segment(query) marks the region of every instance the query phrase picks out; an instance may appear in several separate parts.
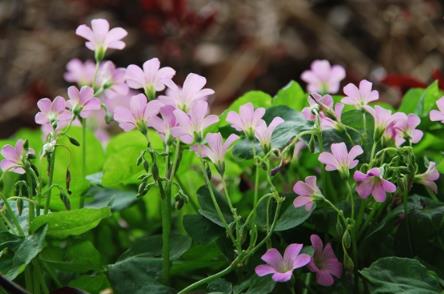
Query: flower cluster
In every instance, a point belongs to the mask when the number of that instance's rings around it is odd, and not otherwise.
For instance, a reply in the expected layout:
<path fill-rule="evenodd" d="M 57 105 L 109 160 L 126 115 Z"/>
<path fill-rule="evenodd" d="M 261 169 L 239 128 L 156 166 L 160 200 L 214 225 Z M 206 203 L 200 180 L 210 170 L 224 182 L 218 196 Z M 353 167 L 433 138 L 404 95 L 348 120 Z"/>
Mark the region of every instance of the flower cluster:
<path fill-rule="evenodd" d="M 162 283 L 167 283 L 172 275 L 170 239 L 177 223 L 172 218 L 180 215 L 177 222 L 182 231 L 207 229 L 225 244 L 233 245 L 227 252 L 234 257 L 227 268 L 185 288 L 179 293 L 188 293 L 205 283 L 221 277 L 236 267 L 254 262 L 257 277 L 269 276 L 276 282 L 290 282 L 288 286 L 304 281 L 305 290 L 311 289 L 311 274 L 319 286 L 332 286 L 346 271 L 348 276 L 356 275 L 369 256 L 360 256 L 359 249 L 370 247 L 365 235 L 379 230 L 391 222 L 380 219 L 389 213 L 391 219 L 396 219 L 396 227 L 386 231 L 396 231 L 409 212 L 407 203 L 418 196 L 409 196 L 410 188 L 419 183 L 431 198 L 415 202 L 415 210 L 429 205 L 429 201 L 439 202 L 437 181 L 442 162 L 419 159 L 415 145 L 424 137 L 424 118 L 444 123 L 444 97 L 434 97 L 438 110 L 431 110 L 433 103 L 428 103 L 428 113 L 415 114 L 392 111 L 374 103 L 379 100 L 379 93 L 370 81 L 362 80 L 357 85 L 350 83 L 344 86 L 342 97 L 330 95 L 340 91 L 340 85 L 345 76 L 344 68 L 319 59 L 302 76 L 309 91 L 303 107 L 289 105 L 275 105 L 272 99 L 260 105 L 274 105 L 267 109 L 251 102 L 236 103 L 220 116 L 210 113 L 209 98 L 215 91 L 207 87 L 207 78 L 190 72 L 180 86 L 174 80 L 176 71 L 153 57 L 140 65 L 131 64 L 124 69 L 105 59 L 109 49 L 122 50 L 126 45 L 122 39 L 128 34 L 123 28 L 111 28 L 105 19 L 93 19 L 90 26 L 80 25 L 75 32 L 86 40 L 86 47 L 94 52 L 95 61 L 72 60 L 67 64 L 66 81 L 77 84 L 67 87 L 66 97 L 43 98 L 38 101 L 35 122 L 40 125 L 44 135 L 40 162 L 35 162 L 35 153 L 26 140 L 19 139 L 14 146 L 7 144 L 1 150 L 0 168 L 4 173 L 13 172 L 17 180 L 13 185 L 3 182 L 11 194 L 2 199 L 2 209 L 7 210 L 1 227 L 9 231 L 5 236 L 33 237 L 38 230 L 50 233 L 51 226 L 24 233 L 20 218 L 9 220 L 15 213 L 8 203 L 15 198 L 20 216 L 23 208 L 23 200 L 27 201 L 28 228 L 35 226 L 35 217 L 52 212 L 51 194 L 55 188 L 67 211 L 71 209 L 71 166 L 66 167 L 62 175 L 56 163 L 56 150 L 68 141 L 81 149 L 82 175 L 76 169 L 75 182 L 86 182 L 87 128 L 96 125 L 97 136 L 102 136 L 107 125 L 113 123 L 125 132 L 135 132 L 118 136 L 128 138 L 135 134 L 144 140 L 132 170 L 111 156 L 112 167 L 121 165 L 138 184 L 131 201 L 139 201 L 155 186 L 151 197 L 159 196 L 162 236 Z M 201 217 L 192 219 L 175 212 L 188 202 Z M 80 199 L 75 213 L 85 213 L 85 186 L 74 195 Z M 82 140 L 73 139 L 70 128 L 77 123 L 82 127 Z M 254 258 L 265 244 L 267 249 L 261 258 L 264 263 L 258 265 Z M 284 233 L 306 221 L 308 225 L 300 227 L 302 234 Z M 360 276 L 354 276 L 353 286 L 358 294 L 363 283 L 359 282 Z M 305 268 L 305 279 L 293 275 L 294 270 Z M 103 198 L 110 197 L 106 187 L 97 186 Z M 297 238 L 310 239 L 311 247 L 305 247 Z M 288 242 L 282 255 L 277 248 Z M 287 195 L 293 185 L 294 199 Z M 311 156 L 301 156 L 304 147 Z M 196 164 L 201 168 L 202 174 L 195 173 Z M 154 145 L 155 133 L 162 137 Z M 234 159 L 250 159 L 238 164 Z M 196 179 L 204 187 L 194 187 Z M 282 231 L 278 238 L 274 238 L 275 231 Z M 90 219 L 77 218 L 79 224 Z M 124 188 L 134 189 L 134 182 Z M 116 209 L 114 216 L 123 218 Z M 234 190 L 240 198 L 231 197 Z M 59 182 L 65 176 L 65 186 Z M 39 276 L 38 290 L 43 276 Z M 201 224 L 195 228 L 195 219 Z M 108 175 L 104 167 L 103 178 Z"/>

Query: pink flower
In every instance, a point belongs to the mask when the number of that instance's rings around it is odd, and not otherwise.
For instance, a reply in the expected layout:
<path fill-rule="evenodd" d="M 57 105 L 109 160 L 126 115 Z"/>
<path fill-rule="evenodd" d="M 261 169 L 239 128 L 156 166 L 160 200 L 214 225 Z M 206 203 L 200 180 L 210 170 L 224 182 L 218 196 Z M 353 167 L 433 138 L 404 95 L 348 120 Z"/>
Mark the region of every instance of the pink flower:
<path fill-rule="evenodd" d="M 199 155 L 203 157 L 206 157 L 211 160 L 214 164 L 219 165 L 223 164 L 224 158 L 226 153 L 229 148 L 235 141 L 239 139 L 239 135 L 231 134 L 224 143 L 221 133 L 209 133 L 206 135 L 206 139 L 208 146 L 203 145 L 201 146 L 196 146 L 195 150 L 197 150 Z"/>
<path fill-rule="evenodd" d="M 34 154 L 34 150 L 31 149 L 25 150 L 24 146 L 25 140 L 19 139 L 16 143 L 15 147 L 8 144 L 2 148 L 1 153 L 4 158 L 0 163 L 0 168 L 5 172 L 10 171 L 19 174 L 25 174 L 24 163 L 24 159 L 30 154 Z"/>
<path fill-rule="evenodd" d="M 129 109 L 121 106 L 117 106 L 114 111 L 114 118 L 118 123 L 121 128 L 125 131 L 129 131 L 135 128 L 137 128 L 143 133 L 147 132 L 147 128 L 151 119 L 158 114 L 162 104 L 156 100 L 148 102 L 146 96 L 142 94 L 139 94 L 131 97 Z"/>
<path fill-rule="evenodd" d="M 101 104 L 100 100 L 94 97 L 94 92 L 92 88 L 84 86 L 79 90 L 76 86 L 70 86 L 67 91 L 69 99 L 67 103 L 69 108 L 70 108 L 74 115 L 78 115 L 82 118 L 86 118 L 92 116 L 93 112 L 101 109 Z"/>
<path fill-rule="evenodd" d="M 325 169 L 328 171 L 332 171 L 337 170 L 344 173 L 348 173 L 348 169 L 353 169 L 358 164 L 359 160 L 354 159 L 363 153 L 362 147 L 358 145 L 352 147 L 348 153 L 346 144 L 342 142 L 343 143 L 335 143 L 331 145 L 331 152 L 322 152 L 318 158 L 320 162 L 326 165 Z"/>
<path fill-rule="evenodd" d="M 365 106 L 370 102 L 375 101 L 379 99 L 379 94 L 377 90 L 372 90 L 372 83 L 366 80 L 362 80 L 359 84 L 359 88 L 351 83 L 346 85 L 343 90 L 346 96 L 341 100 L 342 103 L 350 105 L 353 105 L 358 108 L 361 108 Z"/>
<path fill-rule="evenodd" d="M 151 118 L 149 122 L 149 126 L 155 129 L 164 139 L 168 140 L 169 137 L 171 133 L 172 128 L 176 126 L 177 125 L 176 120 L 176 118 L 174 114 L 175 107 L 174 107 L 170 105 L 166 105 L 161 107 L 159 112 L 161 117 L 155 116 Z"/>
<path fill-rule="evenodd" d="M 437 110 L 432 110 L 429 115 L 430 115 L 430 120 L 433 121 L 441 121 L 441 123 L 444 123 L 444 97 L 442 97 L 438 100 L 437 100 L 436 104 L 438 107 L 439 111 Z"/>
<path fill-rule="evenodd" d="M 334 284 L 334 277 L 339 278 L 342 276 L 342 265 L 337 258 L 334 252 L 330 243 L 329 243 L 324 247 L 322 241 L 318 235 L 312 234 L 310 237 L 311 243 L 314 250 L 314 254 L 310 262 L 307 267 L 312 272 L 316 273 L 316 279 L 317 283 L 323 286 L 330 286 Z"/>
<path fill-rule="evenodd" d="M 93 19 L 91 22 L 91 28 L 83 24 L 79 26 L 76 30 L 76 34 L 86 39 L 87 41 L 85 44 L 87 48 L 93 51 L 100 52 L 104 53 L 108 48 L 121 50 L 125 47 L 125 43 L 121 40 L 127 35 L 127 31 L 120 27 L 114 28 L 110 30 L 108 21 L 104 19 Z M 102 57 L 100 60 L 104 58 Z"/>
<path fill-rule="evenodd" d="M 186 113 L 179 109 L 174 110 L 174 114 L 176 118 L 178 125 L 172 129 L 172 135 L 187 144 L 193 143 L 196 139 L 200 140 L 202 138 L 203 132 L 207 127 L 218 122 L 219 118 L 215 115 L 207 115 L 209 111 L 208 107 L 208 103 L 205 101 L 195 101 L 191 106 L 189 114 Z"/>
<path fill-rule="evenodd" d="M 279 117 L 275 117 L 271 122 L 268 127 L 263 119 L 255 129 L 255 136 L 263 147 L 265 149 L 269 149 L 271 145 L 271 141 L 272 135 L 276 127 L 285 122 L 284 121 L 283 119 Z"/>
<path fill-rule="evenodd" d="M 113 62 L 109 61 L 105 61 L 100 67 L 97 77 L 97 85 L 104 88 L 103 96 L 108 99 L 114 99 L 119 98 L 128 94 L 129 90 L 128 86 L 125 82 L 125 68 L 116 68 Z"/>
<path fill-rule="evenodd" d="M 319 117 L 321 125 L 321 129 L 326 130 L 324 129 L 336 128 L 339 121 L 340 122 L 344 105 L 338 102 L 334 107 L 333 97 L 329 95 L 320 95 L 316 93 L 311 93 L 308 100 L 310 106 L 303 109 L 302 112 L 305 118 L 310 121 L 316 121 L 316 116 L 313 110 L 317 110 Z"/>
<path fill-rule="evenodd" d="M 331 66 L 327 60 L 315 60 L 311 65 L 311 70 L 304 71 L 301 76 L 301 79 L 309 85 L 307 87 L 309 92 L 318 92 L 323 94 L 328 93 L 337 93 L 339 89 L 340 83 L 345 77 L 345 71 L 343 67 L 339 65 L 335 65 Z"/>
<path fill-rule="evenodd" d="M 333 108 L 333 99 L 331 95 L 322 95 L 315 93 L 311 93 L 308 99 L 309 105 L 309 107 L 305 107 L 302 111 L 303 114 L 306 119 L 310 121 L 315 121 L 317 116 L 313 113 L 313 109 L 318 109 L 318 112 L 321 111 L 328 109 L 328 110 L 332 110 Z"/>
<path fill-rule="evenodd" d="M 309 176 L 305 178 L 305 181 L 297 181 L 293 188 L 294 193 L 298 195 L 295 199 L 293 203 L 294 207 L 297 208 L 304 206 L 306 211 L 312 210 L 314 197 L 317 195 L 321 195 L 321 192 L 317 185 L 315 176 Z"/>
<path fill-rule="evenodd" d="M 171 82 L 167 91 L 166 95 L 158 96 L 160 101 L 167 105 L 172 105 L 186 112 L 188 111 L 192 104 L 196 101 L 205 100 L 207 96 L 214 94 L 214 90 L 207 88 L 203 88 L 206 83 L 206 78 L 202 76 L 192 73 L 187 75 L 182 88 Z"/>
<path fill-rule="evenodd" d="M 405 115 L 407 114 L 398 112 L 393 115 L 393 119 L 394 123 L 392 132 L 394 136 L 396 146 L 400 146 L 408 140 L 412 143 L 416 143 L 420 141 L 423 136 L 423 132 L 415 128 L 421 123 L 420 119 L 417 115 L 413 114 Z"/>
<path fill-rule="evenodd" d="M 333 114 L 327 115 L 323 112 L 320 113 L 320 121 L 321 129 L 324 130 L 333 128 L 337 128 L 339 123 L 341 122 L 342 113 L 344 108 L 344 105 L 340 103 L 337 103 L 334 108 L 334 110 Z"/>
<path fill-rule="evenodd" d="M 71 59 L 66 66 L 67 71 L 64 75 L 64 79 L 68 82 L 76 83 L 81 86 L 85 85 L 90 86 L 94 83 L 95 69 L 95 65 L 92 61 L 88 60 L 82 63 L 79 59 Z"/>
<path fill-rule="evenodd" d="M 366 110 L 373 116 L 374 120 L 375 127 L 379 130 L 385 130 L 391 126 L 394 123 L 393 118 L 391 111 L 382 107 L 377 105 L 373 109 L 369 106 L 365 107 Z"/>
<path fill-rule="evenodd" d="M 384 202 L 386 198 L 386 193 L 392 193 L 396 191 L 396 186 L 391 182 L 383 178 L 381 172 L 381 168 L 371 168 L 367 173 L 363 173 L 359 171 L 355 171 L 353 178 L 357 183 L 356 190 L 358 194 L 361 198 L 365 199 L 371 194 L 376 202 Z"/>
<path fill-rule="evenodd" d="M 436 167 L 436 163 L 434 162 L 429 162 L 429 164 L 426 171 L 423 173 L 415 176 L 415 182 L 419 183 L 423 185 L 427 188 L 434 192 L 435 194 L 438 192 L 438 188 L 435 182 L 437 180 L 438 180 L 440 175 Z"/>
<path fill-rule="evenodd" d="M 139 66 L 135 65 L 129 65 L 127 68 L 125 78 L 127 83 L 130 88 L 137 89 L 144 89 L 145 93 L 150 93 L 154 92 L 153 95 L 154 96 L 155 92 L 164 90 L 166 85 L 172 83 L 172 78 L 175 74 L 175 70 L 170 67 L 166 67 L 160 68 L 160 62 L 158 58 L 153 58 L 143 63 L 143 71 Z M 155 97 L 149 97 L 152 99 Z"/>
<path fill-rule="evenodd" d="M 232 127 L 238 131 L 242 131 L 248 136 L 254 136 L 255 130 L 259 125 L 263 123 L 262 117 L 264 116 L 265 112 L 265 108 L 260 108 L 254 109 L 253 103 L 247 103 L 241 106 L 238 113 L 231 111 L 227 114 L 226 121 L 230 123 Z"/>
<path fill-rule="evenodd" d="M 277 249 L 273 248 L 267 250 L 267 252 L 260 258 L 267 264 L 258 265 L 255 269 L 256 274 L 261 277 L 263 276 L 272 274 L 272 279 L 276 282 L 285 282 L 291 279 L 293 270 L 300 268 L 306 265 L 310 262 L 311 258 L 308 254 L 299 254 L 303 246 L 302 244 L 294 243 L 288 246 L 285 251 L 283 258 Z"/>
<path fill-rule="evenodd" d="M 72 118 L 72 114 L 66 109 L 66 102 L 64 98 L 58 95 L 52 102 L 49 98 L 43 98 L 38 101 L 37 105 L 40 111 L 35 115 L 35 122 L 43 126 L 44 133 L 48 133 L 53 130 L 60 130 L 67 126 L 70 122 Z"/>

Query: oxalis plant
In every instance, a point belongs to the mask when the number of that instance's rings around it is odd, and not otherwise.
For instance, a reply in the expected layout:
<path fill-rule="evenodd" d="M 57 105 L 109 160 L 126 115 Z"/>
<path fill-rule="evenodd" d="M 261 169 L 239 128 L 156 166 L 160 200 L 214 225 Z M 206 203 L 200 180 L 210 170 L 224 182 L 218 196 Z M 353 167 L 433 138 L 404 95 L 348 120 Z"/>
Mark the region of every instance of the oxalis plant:
<path fill-rule="evenodd" d="M 319 59 L 300 77 L 307 84 L 308 94 L 293 80 L 273 97 L 261 91 L 251 91 L 236 100 L 220 115 L 209 114 L 208 98 L 215 92 L 205 87 L 206 78 L 190 72 L 180 87 L 172 81 L 176 70 L 162 66 L 156 57 L 142 64 L 119 68 L 105 58 L 110 49 L 124 50 L 127 32 L 121 28 L 111 28 L 105 19 L 93 19 L 90 25 L 80 25 L 75 33 L 85 39 L 87 48 L 94 52 L 95 62 L 74 59 L 68 63 L 65 80 L 74 84 L 67 89 L 67 99 L 61 96 L 39 99 L 35 121 L 42 130 L 21 130 L 11 139 L 2 141 L 1 182 L 0 269 L 4 291 L 48 293 L 56 289 L 78 288 L 93 294 L 109 288 L 118 293 L 442 293 L 444 273 L 444 207 L 437 183 L 443 163 L 444 100 L 436 82 L 427 88 L 409 90 L 397 110 L 379 101 L 379 93 L 368 80 L 339 87 L 346 74 L 343 67 Z M 110 123 L 125 131 L 112 137 L 104 129 Z"/>

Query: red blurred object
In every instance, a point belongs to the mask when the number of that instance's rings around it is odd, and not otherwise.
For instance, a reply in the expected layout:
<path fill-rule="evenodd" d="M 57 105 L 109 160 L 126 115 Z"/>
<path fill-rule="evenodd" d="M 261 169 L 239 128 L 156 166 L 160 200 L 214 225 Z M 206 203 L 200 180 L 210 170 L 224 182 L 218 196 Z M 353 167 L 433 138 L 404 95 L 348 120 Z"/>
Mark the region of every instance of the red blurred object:
<path fill-rule="evenodd" d="M 381 83 L 385 85 L 397 88 L 403 93 L 405 93 L 408 89 L 413 88 L 424 88 L 428 85 L 412 77 L 407 75 L 397 74 L 388 74 L 382 79 Z"/>
<path fill-rule="evenodd" d="M 437 69 L 433 71 L 432 75 L 433 79 L 438 81 L 439 88 L 442 90 L 444 90 L 444 75 L 441 70 Z"/>

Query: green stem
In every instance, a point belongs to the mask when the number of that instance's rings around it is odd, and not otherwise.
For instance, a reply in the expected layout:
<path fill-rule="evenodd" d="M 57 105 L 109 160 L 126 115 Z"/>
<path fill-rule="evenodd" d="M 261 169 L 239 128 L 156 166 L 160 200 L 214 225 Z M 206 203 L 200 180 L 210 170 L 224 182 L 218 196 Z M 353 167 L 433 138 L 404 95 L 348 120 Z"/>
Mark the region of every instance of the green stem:
<path fill-rule="evenodd" d="M 351 206 L 351 217 L 354 221 L 355 217 L 355 201 L 352 189 L 350 185 L 350 183 L 347 178 L 346 182 L 348 198 L 350 202 Z"/>
<path fill-rule="evenodd" d="M 243 256 L 239 255 L 229 266 L 213 275 L 209 276 L 194 283 L 190 285 L 178 292 L 178 294 L 184 294 L 189 292 L 206 284 L 216 279 L 224 276 L 231 272 L 241 260 Z"/>
<path fill-rule="evenodd" d="M 256 149 L 257 148 L 253 147 L 253 156 L 255 172 L 254 192 L 253 204 L 255 207 L 258 200 L 258 196 L 259 178 L 259 164 L 256 158 Z"/>
<path fill-rule="evenodd" d="M 30 266 L 27 266 L 25 270 L 25 281 L 26 289 L 30 291 L 34 291 L 33 284 L 32 274 Z"/>
<path fill-rule="evenodd" d="M 308 294 L 310 282 L 311 282 L 311 274 L 309 271 L 306 275 L 304 282 L 304 289 L 302 293 L 303 294 Z"/>
<path fill-rule="evenodd" d="M 26 168 L 26 177 L 28 194 L 28 198 L 32 200 L 33 196 L 33 189 L 32 176 L 29 169 L 31 168 L 27 167 Z M 28 220 L 29 228 L 31 227 L 31 223 L 35 215 L 35 205 L 33 201 L 29 201 L 28 204 Z"/>
<path fill-rule="evenodd" d="M 50 153 L 48 156 L 48 162 L 49 166 L 48 173 L 48 188 L 49 186 L 47 197 L 45 206 L 44 210 L 44 214 L 47 214 L 49 210 L 50 203 L 52 191 L 52 188 L 54 172 L 55 160 L 56 150 L 55 148 L 51 155 Z"/>
<path fill-rule="evenodd" d="M 82 144 L 81 142 L 82 148 L 82 177 L 84 181 L 86 178 L 86 133 L 86 121 L 85 119 L 81 119 L 82 133 Z M 85 197 L 83 192 L 80 196 L 80 208 L 83 208 L 84 206 Z"/>
<path fill-rule="evenodd" d="M 33 294 L 39 294 L 41 293 L 41 289 L 40 285 L 41 279 L 39 275 L 39 272 L 34 263 L 32 263 L 27 266 L 31 268 L 33 282 L 34 290 L 33 289 Z"/>
<path fill-rule="evenodd" d="M 236 243 L 235 239 L 232 234 L 228 224 L 222 212 L 218 203 L 215 195 L 209 178 L 208 177 L 204 162 L 202 159 L 201 166 L 202 171 L 207 186 L 214 206 L 216 210 L 216 212 L 227 232 L 227 233 L 232 240 L 232 241 Z"/>
<path fill-rule="evenodd" d="M 170 193 L 166 193 L 162 182 L 159 177 L 159 173 L 156 154 L 151 148 L 151 143 L 148 134 L 146 134 L 147 142 L 147 148 L 152 160 L 152 171 L 153 177 L 156 182 L 158 186 L 161 198 L 161 209 L 162 231 L 162 279 L 164 283 L 168 284 L 170 279 L 170 238 L 172 218 L 171 211 L 171 200 Z"/>
<path fill-rule="evenodd" d="M 162 229 L 162 257 L 163 261 L 162 274 L 163 281 L 168 284 L 170 277 L 170 244 L 171 222 L 171 206 L 170 195 L 164 192 L 162 183 L 158 182 L 160 193 L 162 198 L 161 205 Z"/>

